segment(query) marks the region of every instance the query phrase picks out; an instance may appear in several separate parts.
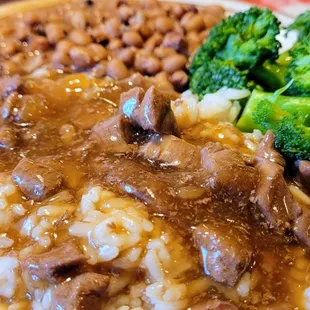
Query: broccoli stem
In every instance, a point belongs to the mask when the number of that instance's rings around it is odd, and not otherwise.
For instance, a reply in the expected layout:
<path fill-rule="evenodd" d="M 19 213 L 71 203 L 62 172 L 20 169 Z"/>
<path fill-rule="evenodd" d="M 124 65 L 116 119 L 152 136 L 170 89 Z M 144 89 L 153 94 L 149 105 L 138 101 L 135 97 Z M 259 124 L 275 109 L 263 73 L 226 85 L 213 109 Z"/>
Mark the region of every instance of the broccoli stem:
<path fill-rule="evenodd" d="M 255 67 L 250 73 L 255 81 L 259 84 L 265 87 L 266 91 L 274 91 L 282 87 L 286 84 L 285 77 L 287 66 L 291 63 L 292 58 L 288 51 L 282 54 L 278 58 L 275 63 L 269 60 L 265 61 L 262 65 Z"/>
<path fill-rule="evenodd" d="M 259 125 L 254 122 L 252 117 L 253 113 L 259 106 L 260 102 L 267 99 L 267 100 L 272 101 L 274 97 L 274 93 L 265 92 L 257 90 L 254 90 L 246 105 L 240 118 L 237 123 L 236 127 L 242 131 L 247 132 L 251 132 L 255 129 L 263 130 L 263 128 Z M 287 112 L 292 113 L 302 112 L 305 115 L 310 115 L 310 97 L 302 97 L 286 96 L 280 95 L 274 102 L 279 108 Z"/>

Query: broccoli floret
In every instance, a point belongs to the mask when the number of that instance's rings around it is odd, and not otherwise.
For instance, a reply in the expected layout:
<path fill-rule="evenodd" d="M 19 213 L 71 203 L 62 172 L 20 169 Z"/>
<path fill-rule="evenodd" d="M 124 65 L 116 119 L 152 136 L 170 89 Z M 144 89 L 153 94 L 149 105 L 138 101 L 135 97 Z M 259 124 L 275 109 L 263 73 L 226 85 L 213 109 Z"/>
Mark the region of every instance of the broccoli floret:
<path fill-rule="evenodd" d="M 292 58 L 289 53 L 289 51 L 287 51 L 280 55 L 276 61 L 267 60 L 261 65 L 257 66 L 250 71 L 250 75 L 252 79 L 259 84 L 263 86 L 266 91 L 274 91 L 286 85 L 286 79 L 285 79 L 287 67 L 288 67 L 292 60 Z"/>
<path fill-rule="evenodd" d="M 223 87 L 243 89 L 244 88 L 253 88 L 253 83 L 249 82 L 247 76 L 249 71 L 245 70 L 238 70 L 234 65 L 229 62 L 225 62 L 221 60 L 215 58 L 197 69 L 192 76 L 190 82 L 190 87 L 193 93 L 199 94 L 200 98 L 201 97 L 208 93 L 212 93 L 218 90 Z"/>
<path fill-rule="evenodd" d="M 310 34 L 310 10 L 308 10 L 297 17 L 293 23 L 287 28 L 288 31 L 295 30 L 298 32 L 298 38 L 299 40 L 303 39 Z"/>
<path fill-rule="evenodd" d="M 285 77 L 286 81 L 291 81 L 289 80 L 294 79 L 294 83 L 292 85 L 287 91 L 286 93 L 290 95 L 297 96 L 310 97 L 310 38 L 306 38 L 297 44 L 290 50 L 290 54 L 292 58 L 292 60 L 286 71 L 286 75 Z"/>
<path fill-rule="evenodd" d="M 238 128 L 244 131 L 251 131 L 254 129 L 259 129 L 263 131 L 271 130 L 275 133 L 276 139 L 275 143 L 277 149 L 290 159 L 305 159 L 310 160 L 310 127 L 308 127 L 310 114 L 310 98 L 290 97 L 281 95 L 293 82 L 292 80 L 287 86 L 274 93 L 269 93 L 258 91 L 253 92 L 237 124 Z"/>
<path fill-rule="evenodd" d="M 198 67 L 203 66 L 207 61 L 216 57 L 226 61 L 230 61 L 239 69 L 248 69 L 252 68 L 268 59 L 276 59 L 278 56 L 278 51 L 280 44 L 276 37 L 279 33 L 279 22 L 269 9 L 265 8 L 262 9 L 254 7 L 245 12 L 241 12 L 229 17 L 218 24 L 211 30 L 208 38 L 195 55 L 190 67 L 190 71 L 192 74 L 196 71 Z"/>

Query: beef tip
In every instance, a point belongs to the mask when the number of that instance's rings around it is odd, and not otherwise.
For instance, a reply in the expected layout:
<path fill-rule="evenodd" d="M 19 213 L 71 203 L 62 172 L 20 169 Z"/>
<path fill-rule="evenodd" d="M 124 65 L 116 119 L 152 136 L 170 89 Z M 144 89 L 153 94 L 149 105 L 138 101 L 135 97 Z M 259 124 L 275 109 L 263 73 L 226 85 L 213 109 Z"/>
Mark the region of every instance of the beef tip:
<path fill-rule="evenodd" d="M 154 132 L 155 133 L 170 134 L 178 136 L 179 132 L 174 115 L 171 109 L 170 104 L 172 98 L 167 94 L 161 93 L 152 85 L 145 94 L 140 104 L 140 102 L 142 95 L 142 90 L 137 88 L 130 91 L 122 95 L 120 106 L 125 115 L 130 118 L 134 125 L 141 128 L 146 131 Z M 130 95 L 132 96 L 133 100 L 129 100 Z"/>
<path fill-rule="evenodd" d="M 0 148 L 7 149 L 12 149 L 17 145 L 18 141 L 17 136 L 15 131 L 12 127 L 8 126 L 2 126 L 0 129 Z"/>
<path fill-rule="evenodd" d="M 184 140 L 171 135 L 164 136 L 154 135 L 149 142 L 144 145 L 140 148 L 139 153 L 149 160 L 154 161 L 158 161 L 162 163 L 166 166 L 172 166 L 180 168 L 187 168 L 191 169 L 200 167 L 200 154 L 199 149 L 195 146 L 189 143 Z"/>
<path fill-rule="evenodd" d="M 222 301 L 217 299 L 213 300 L 210 300 L 204 303 L 201 303 L 193 306 L 188 309 L 190 310 L 237 310 L 237 308 L 232 304 L 226 301 Z"/>
<path fill-rule="evenodd" d="M 225 147 L 218 143 L 208 143 L 201 151 L 202 166 L 212 173 L 208 181 L 209 186 L 216 192 L 220 192 L 225 195 L 231 197 L 231 196 L 240 197 L 239 205 L 248 205 L 250 197 L 254 194 L 257 184 L 256 169 L 246 165 L 241 154 L 238 152 Z"/>
<path fill-rule="evenodd" d="M 194 237 L 201 251 L 205 273 L 210 276 L 216 281 L 230 286 L 234 286 L 242 276 L 245 271 L 250 267 L 252 260 L 253 253 L 249 241 L 249 237 L 245 228 L 238 227 L 228 222 L 208 222 L 198 226 L 194 233 Z"/>
<path fill-rule="evenodd" d="M 297 218 L 294 223 L 294 227 L 293 229 L 295 234 L 299 241 L 309 248 L 310 248 L 310 211 L 307 207 L 303 206 L 301 206 L 301 213 Z"/>
<path fill-rule="evenodd" d="M 17 90 L 21 86 L 22 82 L 21 77 L 18 75 L 12 75 L 14 76 L 9 76 L 1 77 L 0 80 L 0 99 L 3 98 L 7 97 L 9 94 Z"/>
<path fill-rule="evenodd" d="M 142 87 L 136 87 L 126 92 L 123 92 L 120 97 L 120 103 L 119 107 L 121 112 L 126 116 L 129 118 L 140 105 L 143 99 L 145 92 Z"/>
<path fill-rule="evenodd" d="M 272 132 L 267 132 L 257 151 L 257 164 L 256 166 L 259 172 L 259 182 L 256 194 L 257 205 L 264 216 L 270 225 L 270 227 L 281 233 L 282 233 L 291 228 L 291 222 L 296 214 L 298 207 L 291 194 L 283 175 L 284 171 L 284 165 L 285 163 L 281 155 L 273 148 L 274 138 L 275 138 Z"/>
<path fill-rule="evenodd" d="M 12 173 L 13 179 L 20 189 L 27 197 L 36 201 L 40 201 L 52 195 L 58 191 L 61 187 L 63 180 L 63 176 L 61 172 L 54 167 L 52 161 L 48 162 L 39 162 L 39 160 L 35 161 L 25 158 L 19 162 L 15 168 Z"/>
<path fill-rule="evenodd" d="M 131 144 L 134 134 L 134 129 L 128 119 L 122 115 L 116 115 L 105 121 L 100 122 L 95 125 L 92 130 L 91 139 L 97 142 L 100 148 L 106 153 L 127 153 L 132 152 L 135 148 L 135 146 Z"/>
<path fill-rule="evenodd" d="M 65 282 L 57 287 L 56 288 L 53 293 L 53 297 L 52 310 L 62 309 L 69 310 L 101 310 L 102 298 L 103 298 L 109 283 L 109 277 L 97 273 L 89 272 L 80 275 L 76 277 L 69 282 Z"/>
<path fill-rule="evenodd" d="M 309 188 L 310 185 L 310 161 L 305 160 L 301 160 L 298 164 L 299 173 L 302 180 Z"/>
<path fill-rule="evenodd" d="M 272 131 L 267 131 L 267 132 L 264 137 L 259 146 L 256 154 L 256 158 L 258 162 L 263 162 L 266 160 L 271 161 L 269 162 L 275 163 L 283 167 L 286 165 L 285 160 L 281 154 L 276 150 L 275 151 L 274 145 L 275 137 Z"/>
<path fill-rule="evenodd" d="M 67 276 L 71 272 L 75 270 L 81 265 L 86 262 L 87 256 L 83 254 L 82 250 L 81 250 L 73 238 L 60 246 L 53 249 L 45 253 L 41 254 L 32 255 L 26 258 L 26 259 L 23 263 L 24 268 L 34 280 L 44 280 L 53 283 L 57 282 Z"/>

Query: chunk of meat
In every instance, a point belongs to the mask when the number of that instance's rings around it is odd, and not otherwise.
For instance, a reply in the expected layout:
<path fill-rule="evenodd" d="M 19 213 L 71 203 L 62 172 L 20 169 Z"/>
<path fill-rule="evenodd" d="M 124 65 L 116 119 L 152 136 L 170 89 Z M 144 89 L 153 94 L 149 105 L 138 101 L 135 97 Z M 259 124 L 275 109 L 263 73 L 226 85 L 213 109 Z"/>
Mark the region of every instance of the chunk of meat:
<path fill-rule="evenodd" d="M 67 310 L 101 310 L 102 298 L 103 298 L 109 283 L 110 277 L 96 273 L 89 272 L 80 275 L 76 277 L 69 282 L 65 282 L 57 287 L 56 288 L 53 293 L 52 304 L 52 310 L 64 309 Z"/>
<path fill-rule="evenodd" d="M 166 166 L 172 166 L 180 168 L 185 168 L 192 169 L 200 167 L 200 153 L 198 147 L 195 146 L 189 143 L 184 140 L 171 135 L 164 136 L 154 135 L 149 142 L 144 145 L 140 147 L 139 153 L 149 160 L 154 161 L 158 161 L 162 163 Z"/>
<path fill-rule="evenodd" d="M 140 102 L 142 95 L 142 90 L 137 88 L 130 91 L 122 95 L 121 102 L 121 108 L 125 115 L 130 118 L 130 119 L 136 127 L 140 127 L 144 130 L 156 133 L 179 135 L 179 130 L 173 113 L 171 109 L 170 104 L 172 98 L 168 94 L 159 92 L 153 85 L 146 92 L 140 104 Z M 133 100 L 129 100 L 130 95 L 132 96 Z"/>
<path fill-rule="evenodd" d="M 132 116 L 132 115 L 140 105 L 142 101 L 145 94 L 145 92 L 143 88 L 139 87 L 136 87 L 126 92 L 123 92 L 120 97 L 120 101 L 119 108 L 121 112 L 122 113 L 129 118 Z"/>
<path fill-rule="evenodd" d="M 310 248 L 310 209 L 304 206 L 301 206 L 302 213 L 298 216 L 294 223 L 294 227 L 293 229 L 295 234 L 299 241 L 305 245 L 309 248 Z"/>
<path fill-rule="evenodd" d="M 130 144 L 134 135 L 134 129 L 128 119 L 122 115 L 115 115 L 107 120 L 98 123 L 93 127 L 92 132 L 90 138 L 98 143 L 99 147 L 106 153 L 127 153 L 131 152 L 135 149 L 134 145 Z"/>
<path fill-rule="evenodd" d="M 249 237 L 246 229 L 235 225 L 229 222 L 207 222 L 200 225 L 194 231 L 194 237 L 201 251 L 205 273 L 211 276 L 215 280 L 221 283 L 231 286 L 235 285 L 242 275 L 251 265 L 253 253 L 249 241 Z"/>
<path fill-rule="evenodd" d="M 5 76 L 0 78 L 0 98 L 2 98 L 6 97 L 11 93 L 14 91 L 15 91 L 22 85 L 22 81 L 20 76 L 18 75 L 14 75 L 12 76 Z"/>
<path fill-rule="evenodd" d="M 217 299 L 213 300 L 210 300 L 204 303 L 198 304 L 191 307 L 187 310 L 237 310 L 237 308 L 232 304 L 226 301 L 222 301 Z"/>
<path fill-rule="evenodd" d="M 14 148 L 17 144 L 18 142 L 17 135 L 14 129 L 10 126 L 2 126 L 0 129 L 0 148 L 6 149 L 10 149 Z"/>
<path fill-rule="evenodd" d="M 283 175 L 284 171 L 284 165 L 285 163 L 282 157 L 273 147 L 274 140 L 275 138 L 273 133 L 269 131 L 266 134 L 263 140 L 260 144 L 257 153 L 257 164 L 256 166 L 259 172 L 259 182 L 256 194 L 257 205 L 264 216 L 270 225 L 270 227 L 282 233 L 291 228 L 291 222 L 294 218 L 298 208 L 297 204 L 294 200 L 290 192 L 284 177 Z"/>
<path fill-rule="evenodd" d="M 212 174 L 208 181 L 209 186 L 214 190 L 212 191 L 221 192 L 228 197 L 235 196 L 240 197 L 240 204 L 248 205 L 250 199 L 253 195 L 255 191 L 257 183 L 257 172 L 255 168 L 246 165 L 241 154 L 241 153 L 225 147 L 218 143 L 208 143 L 201 151 L 202 166 L 211 172 Z"/>
<path fill-rule="evenodd" d="M 23 263 L 24 268 L 34 280 L 44 280 L 53 283 L 57 282 L 61 280 L 71 272 L 75 270 L 81 265 L 86 262 L 87 258 L 77 244 L 74 239 L 72 239 L 53 249 L 45 253 L 32 255 L 26 258 L 26 259 Z"/>
<path fill-rule="evenodd" d="M 39 162 L 39 160 L 34 161 L 27 158 L 23 158 L 17 165 L 13 171 L 12 175 L 14 181 L 20 189 L 27 197 L 36 201 L 40 201 L 52 195 L 58 191 L 61 187 L 63 180 L 63 175 L 60 171 L 55 168 L 51 162 Z"/>
<path fill-rule="evenodd" d="M 310 184 L 310 161 L 305 160 L 302 160 L 298 163 L 298 167 L 300 175 L 302 180 L 305 184 L 305 185 L 309 186 Z"/>

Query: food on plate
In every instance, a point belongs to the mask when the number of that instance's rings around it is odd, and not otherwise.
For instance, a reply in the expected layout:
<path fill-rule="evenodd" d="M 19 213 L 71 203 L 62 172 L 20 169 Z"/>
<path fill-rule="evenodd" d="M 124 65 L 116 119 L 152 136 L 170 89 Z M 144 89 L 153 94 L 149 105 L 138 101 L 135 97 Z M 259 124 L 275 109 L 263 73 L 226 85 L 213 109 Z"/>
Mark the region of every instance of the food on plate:
<path fill-rule="evenodd" d="M 279 22 L 270 10 L 255 8 L 224 19 L 228 13 L 218 5 L 201 7 L 151 0 L 85 1 L 79 0 L 10 14 L 0 20 L 0 309 L 17 310 L 131 310 L 310 309 L 309 257 L 310 239 L 310 170 L 308 122 L 309 100 L 307 78 L 307 38 L 300 39 L 288 53 L 278 55 Z M 292 97 L 290 92 L 297 87 L 301 92 Z M 285 82 L 287 71 L 292 76 Z"/>

